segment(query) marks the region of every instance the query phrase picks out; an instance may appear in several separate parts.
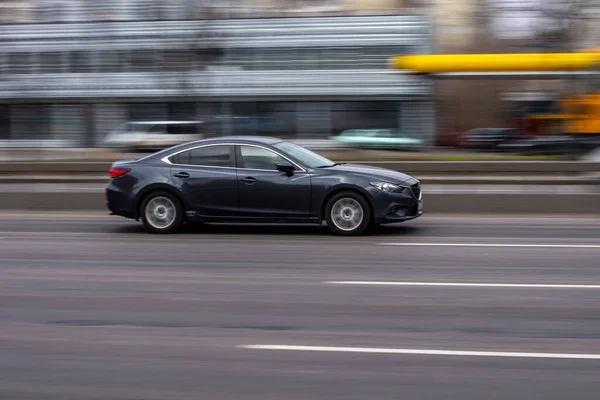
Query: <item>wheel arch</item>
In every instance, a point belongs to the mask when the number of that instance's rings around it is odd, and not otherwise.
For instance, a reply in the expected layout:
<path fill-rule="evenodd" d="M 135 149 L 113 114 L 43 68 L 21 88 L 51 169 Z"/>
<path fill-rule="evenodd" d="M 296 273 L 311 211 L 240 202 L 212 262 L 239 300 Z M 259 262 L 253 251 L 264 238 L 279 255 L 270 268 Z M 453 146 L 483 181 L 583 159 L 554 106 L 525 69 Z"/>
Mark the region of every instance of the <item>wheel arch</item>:
<path fill-rule="evenodd" d="M 374 217 L 374 209 L 373 202 L 369 193 L 365 190 L 359 187 L 353 186 L 342 185 L 331 189 L 324 198 L 322 203 L 320 207 L 320 217 L 322 221 L 326 219 L 326 209 L 327 205 L 331 198 L 340 193 L 345 192 L 352 192 L 360 196 L 365 200 L 369 207 L 369 213 L 372 220 Z"/>
<path fill-rule="evenodd" d="M 184 219 L 186 214 L 187 206 L 180 193 L 176 189 L 169 185 L 163 184 L 154 184 L 146 187 L 139 192 L 134 203 L 135 207 L 135 219 L 139 221 L 141 209 L 140 209 L 144 200 L 153 192 L 162 191 L 167 192 L 175 196 L 179 201 L 183 209 Z"/>

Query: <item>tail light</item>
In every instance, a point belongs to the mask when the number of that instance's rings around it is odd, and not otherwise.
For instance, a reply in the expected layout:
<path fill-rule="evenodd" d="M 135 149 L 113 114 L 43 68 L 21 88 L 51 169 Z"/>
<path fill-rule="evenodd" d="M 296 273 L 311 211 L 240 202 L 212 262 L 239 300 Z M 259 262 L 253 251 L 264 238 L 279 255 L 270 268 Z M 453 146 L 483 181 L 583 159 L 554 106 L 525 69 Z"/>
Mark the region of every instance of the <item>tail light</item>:
<path fill-rule="evenodd" d="M 121 176 L 127 173 L 132 169 L 128 168 L 112 168 L 109 172 L 110 178 L 116 178 Z"/>

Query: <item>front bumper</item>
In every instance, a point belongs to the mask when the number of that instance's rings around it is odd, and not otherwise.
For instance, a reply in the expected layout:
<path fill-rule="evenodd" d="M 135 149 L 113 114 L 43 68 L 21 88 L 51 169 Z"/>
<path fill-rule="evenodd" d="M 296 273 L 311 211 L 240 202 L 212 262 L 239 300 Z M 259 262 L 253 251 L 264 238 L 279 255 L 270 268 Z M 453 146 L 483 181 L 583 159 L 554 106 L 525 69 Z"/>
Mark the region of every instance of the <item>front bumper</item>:
<path fill-rule="evenodd" d="M 378 190 L 372 193 L 373 197 L 374 213 L 375 224 L 383 224 L 399 222 L 410 220 L 420 217 L 423 213 L 424 205 L 422 193 L 417 197 L 408 189 L 399 193 L 395 192 L 391 193 Z"/>

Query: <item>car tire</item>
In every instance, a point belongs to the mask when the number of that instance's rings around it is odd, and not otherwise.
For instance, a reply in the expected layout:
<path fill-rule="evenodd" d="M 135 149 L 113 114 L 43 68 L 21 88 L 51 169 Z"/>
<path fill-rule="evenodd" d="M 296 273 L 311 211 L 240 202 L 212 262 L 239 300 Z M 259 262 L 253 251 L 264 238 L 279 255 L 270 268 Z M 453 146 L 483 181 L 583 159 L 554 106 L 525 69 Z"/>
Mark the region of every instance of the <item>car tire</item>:
<path fill-rule="evenodd" d="M 157 191 L 149 194 L 144 200 L 140 208 L 140 214 L 142 222 L 148 232 L 156 234 L 166 234 L 176 232 L 182 224 L 184 219 L 184 212 L 180 200 L 174 195 L 165 191 Z"/>
<path fill-rule="evenodd" d="M 325 209 L 325 219 L 329 228 L 334 234 L 342 236 L 355 236 L 364 233 L 367 229 L 371 227 L 371 207 L 365 198 L 359 194 L 351 191 L 345 191 L 337 194 L 330 198 L 327 203 Z"/>

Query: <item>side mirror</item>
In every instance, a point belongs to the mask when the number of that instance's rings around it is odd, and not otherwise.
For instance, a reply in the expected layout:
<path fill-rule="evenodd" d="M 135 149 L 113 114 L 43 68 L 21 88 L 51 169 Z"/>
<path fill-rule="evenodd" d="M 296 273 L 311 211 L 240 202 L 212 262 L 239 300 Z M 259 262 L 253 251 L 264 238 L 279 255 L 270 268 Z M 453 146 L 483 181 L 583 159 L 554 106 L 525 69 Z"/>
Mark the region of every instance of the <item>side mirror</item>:
<path fill-rule="evenodd" d="M 291 175 L 295 169 L 292 163 L 287 162 L 276 163 L 277 170 L 286 173 L 287 175 Z"/>

